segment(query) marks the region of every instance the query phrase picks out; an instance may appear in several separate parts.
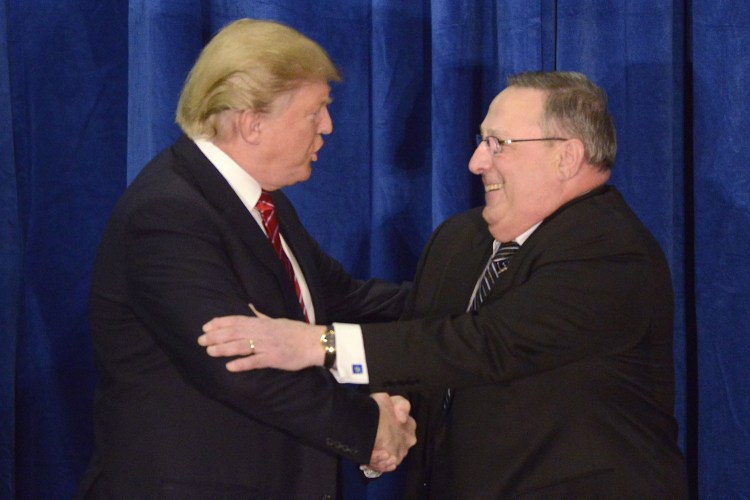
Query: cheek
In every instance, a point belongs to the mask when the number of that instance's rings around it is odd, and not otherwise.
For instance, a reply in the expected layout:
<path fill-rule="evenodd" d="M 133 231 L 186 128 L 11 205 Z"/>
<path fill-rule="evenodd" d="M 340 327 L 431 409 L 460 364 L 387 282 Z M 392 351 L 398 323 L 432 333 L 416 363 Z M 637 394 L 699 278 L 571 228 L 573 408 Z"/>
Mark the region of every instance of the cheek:
<path fill-rule="evenodd" d="M 312 127 L 307 126 L 297 130 L 292 134 L 290 134 L 290 138 L 294 137 L 290 142 L 289 147 L 301 154 L 304 152 L 308 152 L 314 145 L 316 141 L 317 135 Z"/>
<path fill-rule="evenodd" d="M 500 189 L 502 190 L 493 191 L 485 195 L 485 202 L 484 215 L 487 220 L 495 220 L 501 217 L 510 210 L 512 210 L 513 204 L 513 197 L 511 193 L 505 189 Z"/>

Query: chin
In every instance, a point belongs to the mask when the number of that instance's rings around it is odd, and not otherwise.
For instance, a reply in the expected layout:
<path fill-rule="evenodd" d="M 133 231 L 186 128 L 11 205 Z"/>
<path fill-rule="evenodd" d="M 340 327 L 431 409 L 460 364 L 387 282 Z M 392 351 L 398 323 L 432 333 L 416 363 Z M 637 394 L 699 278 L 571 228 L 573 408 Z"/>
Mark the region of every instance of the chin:
<path fill-rule="evenodd" d="M 487 206 L 485 206 L 482 211 L 482 216 L 488 226 L 492 226 L 492 222 L 491 209 Z"/>
<path fill-rule="evenodd" d="M 500 224 L 501 224 L 505 217 L 507 221 L 507 212 L 503 212 L 496 206 L 486 205 L 483 209 L 482 214 L 483 218 L 489 227 L 491 228 Z"/>
<path fill-rule="evenodd" d="M 312 171 L 311 165 L 312 164 L 308 163 L 300 167 L 298 174 L 297 182 L 302 182 L 307 180 L 311 177 Z"/>

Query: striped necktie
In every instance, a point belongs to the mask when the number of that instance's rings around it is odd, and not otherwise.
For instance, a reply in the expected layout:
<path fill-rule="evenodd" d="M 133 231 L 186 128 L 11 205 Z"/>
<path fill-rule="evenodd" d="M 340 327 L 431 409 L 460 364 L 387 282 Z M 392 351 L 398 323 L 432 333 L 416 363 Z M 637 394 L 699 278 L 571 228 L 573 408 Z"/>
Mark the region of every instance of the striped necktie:
<path fill-rule="evenodd" d="M 262 221 L 268 237 L 277 255 L 286 271 L 293 283 L 300 307 L 306 320 L 310 322 L 303 299 L 300 286 L 291 263 L 282 246 L 280 235 L 278 219 L 275 212 L 275 206 L 269 192 L 263 190 L 259 199 L 256 205 L 256 209 L 260 212 Z"/>
<path fill-rule="evenodd" d="M 501 274 L 506 271 L 510 260 L 520 247 L 516 242 L 512 241 L 507 243 L 501 243 L 491 260 L 486 269 L 471 305 L 470 311 L 477 311 L 491 290 L 492 287 Z"/>
<path fill-rule="evenodd" d="M 519 249 L 520 245 L 513 241 L 506 243 L 501 243 L 496 251 L 493 255 L 485 270 L 471 304 L 469 311 L 474 312 L 478 311 L 484 301 L 489 294 L 492 287 L 498 279 L 501 274 L 507 270 L 510 260 Z M 445 412 L 448 412 L 455 390 L 448 387 L 444 395 L 443 408 Z"/>

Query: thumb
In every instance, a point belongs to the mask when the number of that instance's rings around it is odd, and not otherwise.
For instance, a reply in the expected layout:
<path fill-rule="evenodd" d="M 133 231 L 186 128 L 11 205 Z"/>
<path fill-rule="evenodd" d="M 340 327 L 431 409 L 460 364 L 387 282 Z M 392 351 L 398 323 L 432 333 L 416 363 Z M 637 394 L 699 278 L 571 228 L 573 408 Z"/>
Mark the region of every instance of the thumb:
<path fill-rule="evenodd" d="M 406 423 L 409 417 L 411 406 L 409 401 L 403 397 L 398 395 L 390 397 L 393 404 L 395 413 L 398 419 L 402 423 Z"/>
<path fill-rule="evenodd" d="M 262 313 L 261 313 L 256 309 L 252 303 L 249 303 L 248 305 L 250 309 L 256 316 L 256 317 L 263 318 L 268 318 L 270 317 L 266 315 Z"/>

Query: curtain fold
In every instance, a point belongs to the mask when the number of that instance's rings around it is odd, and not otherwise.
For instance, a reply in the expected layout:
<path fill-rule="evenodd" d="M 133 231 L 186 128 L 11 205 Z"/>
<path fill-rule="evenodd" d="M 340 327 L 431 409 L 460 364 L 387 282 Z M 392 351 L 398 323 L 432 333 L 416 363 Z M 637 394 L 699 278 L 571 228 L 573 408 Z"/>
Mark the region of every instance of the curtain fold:
<path fill-rule="evenodd" d="M 699 485 L 703 498 L 742 498 L 750 495 L 750 381 L 746 360 L 750 358 L 750 255 L 747 251 L 750 239 L 750 181 L 747 148 L 750 135 L 750 110 L 747 99 L 750 76 L 750 3 L 722 1 L 694 3 L 692 9 L 691 73 L 693 90 L 693 135 L 688 139 L 694 160 L 695 222 L 695 298 L 697 322 L 698 459 Z"/>
<path fill-rule="evenodd" d="M 2 395 L 14 397 L 9 405 L 3 404 L 3 442 L 9 432 L 12 448 L 3 445 L 2 466 L 5 498 L 69 498 L 90 455 L 92 446 L 91 401 L 95 377 L 86 317 L 89 275 L 95 248 L 106 217 L 125 184 L 127 10 L 116 3 L 68 1 L 53 2 L 2 2 L 4 27 L 1 35 L 8 42 L 0 49 L 9 56 L 1 68 L 3 91 L 10 85 L 10 107 L 6 97 L 2 98 L 3 143 L 2 156 L 3 251 L 9 254 L 2 264 L 3 293 L 11 296 L 2 302 L 3 327 L 3 356 L 13 356 L 2 368 Z"/>
<path fill-rule="evenodd" d="M 20 224 L 15 160 L 13 144 L 14 140 L 13 126 L 0 127 L 0 305 L 0 340 L 4 346 L 0 351 L 0 498 L 11 498 L 15 489 L 15 439 L 16 405 L 15 378 L 17 355 L 16 347 L 20 333 L 19 322 L 22 241 Z M 5 124 L 13 124 L 13 119 L 10 74 L 9 70 L 8 15 L 6 2 L 0 2 L 0 114 Z"/>
<path fill-rule="evenodd" d="M 480 182 L 467 171 L 474 136 L 492 98 L 503 88 L 506 76 L 525 70 L 578 70 L 607 90 L 618 133 L 618 153 L 612 180 L 663 247 L 672 271 L 676 302 L 675 334 L 676 408 L 681 444 L 688 457 L 693 491 L 705 499 L 750 496 L 750 398 L 750 371 L 745 360 L 750 354 L 750 280 L 747 250 L 750 231 L 750 172 L 747 167 L 750 106 L 746 97 L 750 71 L 750 4 L 739 0 L 410 0 L 316 0 L 268 0 L 252 2 L 237 0 L 60 0 L 56 2 L 0 0 L 0 115 L 5 125 L 0 131 L 0 355 L 0 498 L 70 498 L 92 449 L 91 400 L 95 377 L 86 319 L 88 282 L 96 246 L 112 205 L 146 162 L 180 135 L 173 119 L 179 91 L 202 46 L 220 27 L 239 17 L 274 19 L 290 25 L 319 42 L 340 67 L 344 82 L 333 86 L 331 112 L 334 127 L 306 183 L 285 189 L 314 237 L 355 276 L 410 280 L 423 245 L 434 228 L 448 216 L 484 202 Z M 347 498 L 398 498 L 399 475 L 364 486 L 356 484 L 353 464 L 348 464 Z"/>

